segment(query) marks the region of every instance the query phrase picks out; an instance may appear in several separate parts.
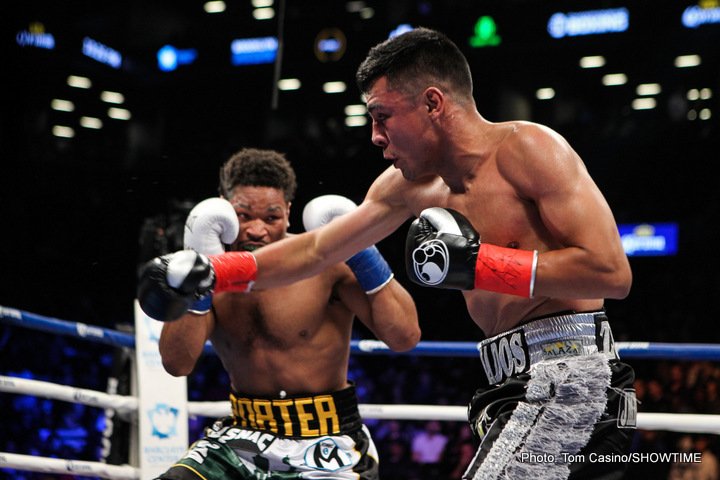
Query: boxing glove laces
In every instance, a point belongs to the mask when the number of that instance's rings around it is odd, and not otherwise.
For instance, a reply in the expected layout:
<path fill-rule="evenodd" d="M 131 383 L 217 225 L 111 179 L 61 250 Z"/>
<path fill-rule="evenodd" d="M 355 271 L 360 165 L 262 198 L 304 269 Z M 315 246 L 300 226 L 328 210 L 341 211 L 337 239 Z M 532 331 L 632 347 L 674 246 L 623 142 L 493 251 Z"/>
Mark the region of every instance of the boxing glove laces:
<path fill-rule="evenodd" d="M 478 233 L 464 216 L 455 210 L 433 207 L 422 211 L 420 215 L 410 226 L 406 240 L 406 267 L 408 275 L 413 282 L 425 286 L 465 290 L 479 289 L 501 293 L 529 297 L 533 296 L 538 255 L 536 250 L 532 251 L 508 248 L 482 243 Z"/>

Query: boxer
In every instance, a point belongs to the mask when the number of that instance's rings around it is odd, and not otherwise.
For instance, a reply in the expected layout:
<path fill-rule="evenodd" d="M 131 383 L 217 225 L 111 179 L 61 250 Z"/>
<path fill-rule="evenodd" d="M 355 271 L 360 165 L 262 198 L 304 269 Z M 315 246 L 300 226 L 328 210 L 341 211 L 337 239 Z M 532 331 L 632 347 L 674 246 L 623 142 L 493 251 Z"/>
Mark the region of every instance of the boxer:
<path fill-rule="evenodd" d="M 400 285 L 377 248 L 371 246 L 343 262 L 333 263 L 317 274 L 291 285 L 246 293 L 216 289 L 197 296 L 178 318 L 163 325 L 159 346 L 164 368 L 175 376 L 192 374 L 206 342 L 210 340 L 230 378 L 231 416 L 216 421 L 176 464 L 158 478 L 172 480 L 276 478 L 378 479 L 378 453 L 359 413 L 355 388 L 347 376 L 353 318 L 358 318 L 380 339 L 397 352 L 414 347 L 420 336 L 417 313 L 409 295 Z M 186 250 L 181 254 L 198 257 L 257 253 L 288 236 L 289 212 L 295 189 L 295 175 L 285 156 L 271 150 L 243 149 L 226 162 L 220 172 L 220 198 L 206 199 L 194 207 L 187 218 L 184 235 Z M 303 218 L 307 228 L 318 228 L 357 208 L 349 199 L 333 195 L 316 198 L 305 207 Z M 202 272 L 197 263 L 191 276 Z"/>

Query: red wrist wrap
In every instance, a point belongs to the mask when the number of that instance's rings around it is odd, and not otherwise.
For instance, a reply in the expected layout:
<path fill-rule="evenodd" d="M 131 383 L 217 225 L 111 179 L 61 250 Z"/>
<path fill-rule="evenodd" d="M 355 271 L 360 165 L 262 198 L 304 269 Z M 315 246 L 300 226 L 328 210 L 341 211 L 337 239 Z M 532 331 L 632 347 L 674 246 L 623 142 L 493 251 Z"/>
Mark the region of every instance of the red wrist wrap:
<path fill-rule="evenodd" d="M 531 251 L 507 248 L 483 243 L 479 248 L 475 270 L 475 288 L 490 291 L 527 297 L 532 297 L 534 287 L 537 262 L 537 251 Z"/>
<path fill-rule="evenodd" d="M 245 292 L 250 290 L 257 276 L 257 264 L 254 256 L 248 252 L 229 252 L 222 254 L 208 256 L 213 267 L 216 276 L 214 292 Z"/>

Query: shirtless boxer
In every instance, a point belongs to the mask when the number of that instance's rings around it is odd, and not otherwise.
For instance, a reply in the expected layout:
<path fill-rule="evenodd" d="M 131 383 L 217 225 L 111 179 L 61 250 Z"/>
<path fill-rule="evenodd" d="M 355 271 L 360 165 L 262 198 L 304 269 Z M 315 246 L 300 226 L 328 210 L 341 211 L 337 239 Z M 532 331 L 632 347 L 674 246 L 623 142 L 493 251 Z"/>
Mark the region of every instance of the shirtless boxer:
<path fill-rule="evenodd" d="M 344 262 L 330 265 L 318 274 L 288 286 L 250 293 L 220 292 L 197 303 L 177 321 L 164 323 L 159 343 L 163 364 L 168 372 L 176 376 L 190 375 L 209 338 L 230 377 L 232 416 L 216 422 L 185 456 L 159 478 L 180 480 L 284 478 L 378 479 L 378 460 L 375 446 L 359 415 L 354 387 L 346 379 L 353 317 L 357 317 L 394 350 L 410 350 L 421 337 L 415 307 L 410 296 L 398 283 L 376 248 L 368 249 L 348 262 L 356 274 Z M 229 251 L 253 251 L 286 237 L 290 207 L 295 191 L 295 174 L 284 156 L 272 150 L 244 149 L 232 156 L 220 170 L 220 197 L 202 201 L 190 212 L 185 229 L 185 246 L 204 253 L 221 253 L 226 242 Z M 304 222 L 313 228 L 355 208 L 350 200 L 335 196 L 325 196 L 313 200 L 304 208 Z"/>
<path fill-rule="evenodd" d="M 360 66 L 356 76 L 372 119 L 372 139 L 392 165 L 376 179 L 359 208 L 318 230 L 278 242 L 256 254 L 238 253 L 207 257 L 177 253 L 158 258 L 149 266 L 139 286 L 140 304 L 166 318 L 206 292 L 230 289 L 264 288 L 301 280 L 387 236 L 413 216 L 419 216 L 408 232 L 406 258 L 408 275 L 421 285 L 462 290 L 471 317 L 488 338 L 479 347 L 483 372 L 477 377 L 481 385 L 471 403 L 469 423 L 481 442 L 477 453 L 464 478 L 622 478 L 622 462 L 598 462 L 596 454 L 627 453 L 636 414 L 631 367 L 618 361 L 604 307 L 604 298 L 623 299 L 629 292 L 632 276 L 612 212 L 581 159 L 561 135 L 544 126 L 524 121 L 493 123 L 480 116 L 473 98 L 470 68 L 460 49 L 442 34 L 428 29 L 416 29 L 376 45 Z"/>

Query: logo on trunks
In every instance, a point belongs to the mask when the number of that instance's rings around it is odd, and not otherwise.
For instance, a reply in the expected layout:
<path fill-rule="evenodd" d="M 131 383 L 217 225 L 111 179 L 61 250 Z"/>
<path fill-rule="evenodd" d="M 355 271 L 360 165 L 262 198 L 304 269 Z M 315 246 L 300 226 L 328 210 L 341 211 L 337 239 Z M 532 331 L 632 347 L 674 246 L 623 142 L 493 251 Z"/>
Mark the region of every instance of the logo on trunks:
<path fill-rule="evenodd" d="M 605 319 L 600 321 L 596 321 L 596 339 L 599 351 L 606 353 L 611 358 L 618 359 L 618 356 L 612 332 L 609 322 Z"/>
<path fill-rule="evenodd" d="M 203 464 L 205 460 L 208 456 L 210 450 L 220 450 L 221 447 L 206 440 L 200 440 L 196 442 L 183 458 L 186 459 L 191 459 L 199 464 Z"/>
<path fill-rule="evenodd" d="M 236 419 L 238 426 L 267 431 L 277 434 L 288 436 L 316 437 L 340 432 L 340 420 L 334 398 L 330 395 L 282 399 L 265 399 L 236 397 L 231 395 L 232 412 Z"/>
<path fill-rule="evenodd" d="M 335 471 L 345 467 L 351 464 L 352 460 L 348 452 L 341 449 L 333 439 L 329 438 L 324 438 L 309 447 L 305 453 L 305 462 L 308 467 L 321 470 L 330 471 Z"/>
<path fill-rule="evenodd" d="M 617 426 L 620 428 L 631 428 L 633 429 L 637 427 L 637 402 L 635 388 L 627 388 L 622 390 L 622 393 L 619 397 L 619 406 L 617 422 Z"/>
<path fill-rule="evenodd" d="M 414 272 L 417 278 L 422 282 L 428 285 L 436 285 L 443 281 L 447 275 L 449 264 L 449 253 L 446 244 L 439 240 L 430 240 L 423 243 L 414 250 L 412 254 Z"/>
<path fill-rule="evenodd" d="M 568 340 L 560 340 L 548 343 L 542 344 L 542 352 L 545 357 L 552 357 L 563 356 L 580 355 L 582 352 L 582 343 L 573 339 Z"/>
<path fill-rule="evenodd" d="M 494 385 L 513 375 L 525 372 L 529 367 L 529 357 L 527 345 L 523 331 L 517 331 L 496 338 L 492 341 L 486 344 L 480 344 L 479 349 L 480 357 L 484 371 L 490 385 Z"/>
<path fill-rule="evenodd" d="M 233 427 L 226 427 L 219 430 L 211 430 L 206 432 L 207 437 L 214 439 L 219 443 L 226 444 L 233 448 L 238 448 L 245 451 L 250 451 L 257 454 L 265 451 L 276 439 L 274 435 L 270 433 Z"/>

